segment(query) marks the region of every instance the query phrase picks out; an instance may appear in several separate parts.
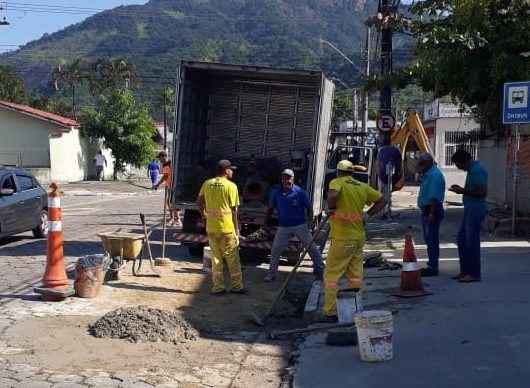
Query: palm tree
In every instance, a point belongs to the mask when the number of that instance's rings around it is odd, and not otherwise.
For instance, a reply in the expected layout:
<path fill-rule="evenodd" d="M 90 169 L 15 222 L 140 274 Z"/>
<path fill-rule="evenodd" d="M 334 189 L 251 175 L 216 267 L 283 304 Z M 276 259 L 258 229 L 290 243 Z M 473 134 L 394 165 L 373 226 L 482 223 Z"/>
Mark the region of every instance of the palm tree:
<path fill-rule="evenodd" d="M 72 93 L 72 114 L 75 120 L 76 116 L 76 112 L 75 89 L 76 84 L 81 83 L 83 78 L 82 70 L 82 66 L 81 59 L 75 59 L 71 64 L 60 63 L 53 69 L 52 74 L 52 80 L 56 91 L 66 88 L 71 89 Z"/>
<path fill-rule="evenodd" d="M 110 58 L 101 58 L 94 62 L 92 66 L 92 76 L 90 80 L 90 87 L 92 94 L 97 95 L 101 94 L 110 89 L 128 89 L 137 85 L 138 84 L 138 80 L 134 66 L 122 58 L 108 59 Z"/>

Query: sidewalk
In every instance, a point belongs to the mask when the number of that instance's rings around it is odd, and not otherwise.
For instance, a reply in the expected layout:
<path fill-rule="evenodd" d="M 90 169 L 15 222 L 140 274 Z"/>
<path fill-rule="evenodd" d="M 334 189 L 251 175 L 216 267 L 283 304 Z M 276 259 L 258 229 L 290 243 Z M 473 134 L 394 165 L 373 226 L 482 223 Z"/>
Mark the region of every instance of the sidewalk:
<path fill-rule="evenodd" d="M 361 362 L 357 347 L 330 347 L 325 345 L 325 334 L 310 335 L 301 346 L 294 382 L 296 388 L 327 387 L 399 388 L 422 387 L 472 387 L 501 386 L 513 388 L 529 387 L 530 377 L 530 360 L 527 355 L 530 344 L 528 281 L 530 277 L 530 243 L 526 241 L 495 240 L 483 234 L 483 279 L 482 283 L 460 284 L 450 278 L 459 271 L 455 237 L 463 209 L 458 207 L 449 207 L 441 232 L 441 246 L 440 277 L 423 279 L 424 285 L 434 295 L 412 299 L 401 299 L 390 296 L 388 290 L 399 286 L 399 272 L 395 272 L 393 277 L 367 279 L 364 299 L 366 309 L 384 309 L 394 311 L 394 359 L 386 363 L 372 364 Z M 419 213 L 412 209 L 410 197 L 404 192 L 394 198 L 399 224 L 413 225 L 417 259 L 424 265 L 427 257 L 419 223 Z M 387 239 L 387 255 L 393 255 L 393 259 L 401 259 L 402 243 Z M 385 274 L 369 269 L 366 273 L 367 278 Z"/>

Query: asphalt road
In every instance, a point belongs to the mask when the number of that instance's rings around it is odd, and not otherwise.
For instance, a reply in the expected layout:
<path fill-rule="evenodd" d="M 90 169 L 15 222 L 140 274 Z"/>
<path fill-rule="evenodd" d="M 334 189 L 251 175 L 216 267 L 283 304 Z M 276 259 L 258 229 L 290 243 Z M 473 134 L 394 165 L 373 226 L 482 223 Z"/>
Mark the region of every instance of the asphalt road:
<path fill-rule="evenodd" d="M 122 190 L 115 190 L 115 185 L 108 184 L 106 188 L 96 184 L 95 187 L 87 186 L 81 190 L 74 186 L 68 188 L 67 194 L 62 201 L 63 210 L 64 252 L 67 265 L 73 263 L 77 258 L 87 254 L 102 253 L 102 247 L 97 233 L 116 230 L 122 227 L 124 231 L 137 230 L 141 228 L 139 213 L 143 212 L 146 216 L 149 225 L 160 221 L 162 210 L 162 194 L 148 191 L 140 188 L 126 192 Z M 44 272 L 46 260 L 46 240 L 33 238 L 31 232 L 28 232 L 0 240 L 0 304 L 9 300 L 10 295 L 18 293 L 39 282 Z"/>

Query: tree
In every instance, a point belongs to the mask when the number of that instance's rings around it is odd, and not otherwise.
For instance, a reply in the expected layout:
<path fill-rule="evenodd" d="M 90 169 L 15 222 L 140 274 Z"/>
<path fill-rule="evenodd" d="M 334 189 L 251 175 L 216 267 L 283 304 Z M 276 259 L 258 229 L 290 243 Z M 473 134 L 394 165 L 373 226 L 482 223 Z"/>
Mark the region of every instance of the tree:
<path fill-rule="evenodd" d="M 111 59 L 107 58 L 101 58 L 92 63 L 92 68 L 89 75 L 90 89 L 93 95 L 103 94 L 111 90 L 116 90 L 127 89 L 137 85 L 138 83 L 138 78 L 134 66 L 122 58 Z"/>
<path fill-rule="evenodd" d="M 523 80 L 529 77 L 530 67 L 527 59 L 520 54 L 529 51 L 530 31 L 530 17 L 528 13 L 528 2 L 524 0 L 427 0 L 414 4 L 410 9 L 415 18 L 412 26 L 412 30 L 417 40 L 416 48 L 418 57 L 417 64 L 410 69 L 411 75 L 419 81 L 424 90 L 433 91 L 435 97 L 449 95 L 459 103 L 472 107 L 484 129 L 502 131 L 500 116 L 501 112 L 502 86 L 505 82 Z"/>
<path fill-rule="evenodd" d="M 27 98 L 23 79 L 17 75 L 11 67 L 7 66 L 0 65 L 0 100 L 3 100 L 18 103 L 24 103 Z"/>
<path fill-rule="evenodd" d="M 83 81 L 83 71 L 81 59 L 78 59 L 69 64 L 63 63 L 58 64 L 52 71 L 52 80 L 55 90 L 57 91 L 64 88 L 71 90 L 72 104 L 72 116 L 76 119 L 76 104 L 75 87 Z"/>
<path fill-rule="evenodd" d="M 146 107 L 137 105 L 130 90 L 117 90 L 112 92 L 108 96 L 102 95 L 98 110 L 90 108 L 85 110 L 80 120 L 83 133 L 94 139 L 103 139 L 103 145 L 111 150 L 115 159 L 114 178 L 116 179 L 117 173 L 123 171 L 126 164 L 140 166 L 147 163 L 154 154 L 156 149 L 156 145 L 153 139 L 156 129 Z"/>

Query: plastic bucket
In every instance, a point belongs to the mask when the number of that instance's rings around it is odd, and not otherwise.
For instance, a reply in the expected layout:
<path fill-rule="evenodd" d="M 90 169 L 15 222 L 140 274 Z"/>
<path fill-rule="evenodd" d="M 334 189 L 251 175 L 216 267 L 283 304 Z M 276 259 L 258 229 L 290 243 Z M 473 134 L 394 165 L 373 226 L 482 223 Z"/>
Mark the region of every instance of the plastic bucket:
<path fill-rule="evenodd" d="M 104 272 L 102 266 L 99 265 L 97 266 L 85 268 L 78 264 L 76 267 L 76 277 L 74 283 L 74 288 L 78 296 L 82 298 L 94 298 L 99 295 L 104 278 Z"/>
<path fill-rule="evenodd" d="M 356 314 L 362 311 L 362 300 L 361 293 L 356 291 L 352 289 L 348 289 L 344 290 L 340 290 L 337 295 L 337 311 L 338 319 L 339 323 L 343 324 L 353 323 Z"/>
<path fill-rule="evenodd" d="M 205 246 L 203 250 L 203 269 L 202 267 L 203 272 L 209 273 L 211 270 L 211 262 L 212 252 L 210 247 L 209 246 Z"/>
<path fill-rule="evenodd" d="M 355 315 L 355 322 L 357 330 L 360 356 L 362 361 L 371 362 L 379 362 L 391 360 L 393 357 L 393 347 L 392 343 L 393 331 L 393 320 L 391 312 L 387 311 L 366 311 Z"/>

